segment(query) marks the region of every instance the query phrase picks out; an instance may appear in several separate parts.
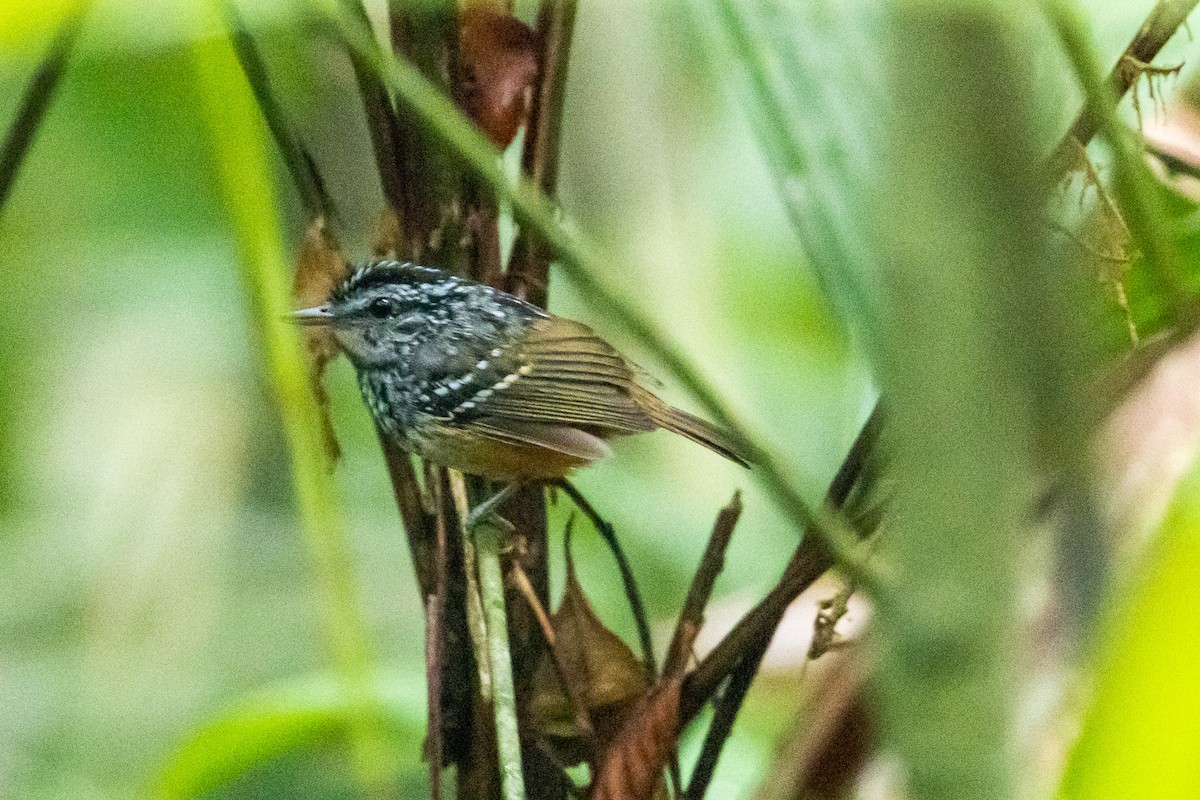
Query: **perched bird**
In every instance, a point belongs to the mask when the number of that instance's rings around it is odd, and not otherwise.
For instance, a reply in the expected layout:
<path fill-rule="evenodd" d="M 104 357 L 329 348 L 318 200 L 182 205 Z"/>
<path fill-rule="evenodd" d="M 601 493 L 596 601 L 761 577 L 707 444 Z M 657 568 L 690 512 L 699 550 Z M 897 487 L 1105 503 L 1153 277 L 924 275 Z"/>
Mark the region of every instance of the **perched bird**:
<path fill-rule="evenodd" d="M 362 394 L 378 426 L 404 448 L 430 461 L 473 475 L 516 481 L 552 480 L 610 454 L 607 438 L 663 428 L 686 437 L 745 467 L 750 463 L 749 449 L 734 437 L 703 420 L 667 404 L 638 382 L 636 369 L 587 326 L 544 311 L 508 293 L 431 268 L 385 261 L 360 269 L 334 291 L 325 305 L 293 312 L 293 319 L 305 325 L 327 325 L 356 369 Z"/>

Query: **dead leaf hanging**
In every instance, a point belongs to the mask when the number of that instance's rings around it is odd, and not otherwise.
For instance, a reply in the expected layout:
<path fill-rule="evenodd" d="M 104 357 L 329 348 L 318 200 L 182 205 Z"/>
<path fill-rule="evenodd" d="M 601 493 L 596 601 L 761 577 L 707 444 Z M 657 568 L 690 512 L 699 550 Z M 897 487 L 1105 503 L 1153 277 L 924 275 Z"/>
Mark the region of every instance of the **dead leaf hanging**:
<path fill-rule="evenodd" d="M 500 7 L 487 2 L 473 2 L 464 8 L 459 17 L 461 57 L 469 79 L 465 111 L 500 150 L 506 149 L 529 114 L 529 92 L 538 74 L 538 60 L 535 34 L 530 28 Z"/>
<path fill-rule="evenodd" d="M 298 250 L 292 288 L 293 299 L 298 307 L 305 308 L 320 305 L 327 301 L 334 288 L 348 276 L 348 267 L 342 254 L 330 237 L 323 218 L 317 217 L 309 226 Z M 332 462 L 340 458 L 340 451 L 329 414 L 328 397 L 323 385 L 323 374 L 328 363 L 340 353 L 340 348 L 328 328 L 321 326 L 308 326 L 303 328 L 311 384 L 320 408 L 322 430 L 327 452 Z"/>
<path fill-rule="evenodd" d="M 620 728 L 649 686 L 646 670 L 627 645 L 600 621 L 591 607 L 579 583 L 568 550 L 566 590 L 562 602 L 552 618 L 552 626 L 564 669 L 582 697 L 594 729 L 596 746 L 602 751 Z M 584 760 L 587 754 L 587 745 L 576 721 L 571 701 L 562 686 L 552 660 L 546 655 L 535 673 L 529 709 L 533 722 L 533 729 L 551 743 L 566 763 L 575 764 Z"/>

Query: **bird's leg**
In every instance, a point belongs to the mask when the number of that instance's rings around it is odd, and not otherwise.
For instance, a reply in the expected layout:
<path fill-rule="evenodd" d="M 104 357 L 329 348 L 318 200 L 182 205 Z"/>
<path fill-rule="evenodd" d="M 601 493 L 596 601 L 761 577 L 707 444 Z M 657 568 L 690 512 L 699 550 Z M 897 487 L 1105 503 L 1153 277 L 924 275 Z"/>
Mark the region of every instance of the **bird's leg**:
<path fill-rule="evenodd" d="M 514 481 L 503 488 L 473 508 L 470 512 L 464 524 L 465 529 L 473 534 L 477 527 L 486 520 L 498 525 L 506 532 L 511 532 L 513 528 L 512 524 L 499 515 L 497 511 L 517 490 L 521 484 Z"/>

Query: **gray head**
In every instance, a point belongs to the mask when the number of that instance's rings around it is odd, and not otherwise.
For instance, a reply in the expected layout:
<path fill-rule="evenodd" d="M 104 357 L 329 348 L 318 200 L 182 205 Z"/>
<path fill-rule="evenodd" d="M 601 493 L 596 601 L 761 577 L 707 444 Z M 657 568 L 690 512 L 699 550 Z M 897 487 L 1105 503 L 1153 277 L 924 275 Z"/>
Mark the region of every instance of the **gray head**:
<path fill-rule="evenodd" d="M 292 313 L 297 323 L 329 325 L 335 338 L 358 369 L 380 369 L 417 366 L 421 360 L 445 357 L 473 339 L 502 337 L 532 318 L 544 316 L 542 311 L 506 293 L 435 269 L 387 261 L 361 268 L 335 290 L 325 305 Z M 433 342 L 437 348 L 424 346 Z"/>

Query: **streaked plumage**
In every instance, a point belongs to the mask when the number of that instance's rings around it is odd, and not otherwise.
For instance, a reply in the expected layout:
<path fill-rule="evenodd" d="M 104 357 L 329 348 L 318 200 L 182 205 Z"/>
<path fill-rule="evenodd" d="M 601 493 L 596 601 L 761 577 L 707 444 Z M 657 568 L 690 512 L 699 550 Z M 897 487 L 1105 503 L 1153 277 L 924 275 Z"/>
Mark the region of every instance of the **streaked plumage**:
<path fill-rule="evenodd" d="M 742 465 L 750 463 L 746 447 L 710 424 L 665 403 L 638 382 L 636 372 L 620 354 L 585 325 L 550 314 L 507 293 L 433 269 L 383 261 L 359 271 L 336 290 L 326 306 L 297 313 L 301 321 L 331 324 L 332 332 L 356 368 L 364 399 L 380 427 L 407 449 L 427 459 L 472 474 L 505 479 L 552 479 L 609 454 L 608 438 L 663 428 L 687 437 Z"/>

